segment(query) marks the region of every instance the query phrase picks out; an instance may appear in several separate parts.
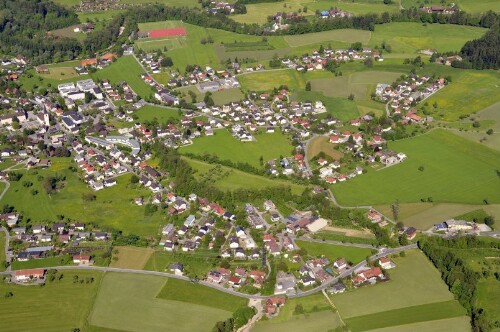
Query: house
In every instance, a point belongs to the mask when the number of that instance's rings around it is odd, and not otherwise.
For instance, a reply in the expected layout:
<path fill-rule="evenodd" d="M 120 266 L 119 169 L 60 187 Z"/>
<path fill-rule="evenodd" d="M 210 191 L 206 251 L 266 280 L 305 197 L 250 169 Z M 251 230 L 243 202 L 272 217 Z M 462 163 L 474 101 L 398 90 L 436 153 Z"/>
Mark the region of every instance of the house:
<path fill-rule="evenodd" d="M 168 265 L 170 266 L 169 267 L 169 271 L 174 273 L 176 275 L 182 276 L 184 272 L 183 264 L 179 262 Z"/>
<path fill-rule="evenodd" d="M 78 264 L 84 265 L 85 264 L 90 264 L 90 262 L 91 256 L 87 255 L 83 255 L 79 254 L 80 255 L 73 255 L 73 263 Z"/>
<path fill-rule="evenodd" d="M 378 264 L 382 269 L 386 270 L 391 269 L 397 266 L 387 257 L 383 257 L 379 259 Z"/>
<path fill-rule="evenodd" d="M 334 285 L 327 291 L 333 294 L 337 294 L 345 292 L 346 288 L 344 284 L 342 283 L 338 283 Z"/>
<path fill-rule="evenodd" d="M 14 277 L 15 281 L 20 282 L 27 282 L 33 280 L 41 279 L 43 278 L 45 274 L 45 270 L 44 269 L 38 268 L 39 269 L 18 270 L 14 272 Z"/>
<path fill-rule="evenodd" d="M 209 283 L 210 282 L 218 284 L 222 282 L 223 281 L 223 277 L 222 274 L 216 271 L 211 271 L 209 272 L 208 273 L 206 279 Z"/>
<path fill-rule="evenodd" d="M 241 278 L 237 276 L 231 276 L 228 281 L 228 283 L 234 287 L 239 287 L 241 282 Z"/>
<path fill-rule="evenodd" d="M 413 227 L 408 227 L 405 232 L 407 239 L 410 240 L 414 239 L 417 233 L 417 230 Z"/>
<path fill-rule="evenodd" d="M 334 262 L 333 266 L 337 269 L 339 270 L 344 269 L 348 267 L 347 261 L 343 258 L 339 258 L 340 259 L 336 259 L 338 260 Z"/>
<path fill-rule="evenodd" d="M 362 284 L 366 282 L 375 283 L 378 277 L 380 279 L 385 278 L 385 277 L 380 267 L 374 267 L 367 270 L 365 270 L 359 273 L 352 279 L 353 283 L 355 286 L 359 286 Z"/>
<path fill-rule="evenodd" d="M 382 217 L 378 212 L 374 210 L 370 210 L 368 213 L 368 219 L 373 223 L 378 223 L 382 221 Z"/>

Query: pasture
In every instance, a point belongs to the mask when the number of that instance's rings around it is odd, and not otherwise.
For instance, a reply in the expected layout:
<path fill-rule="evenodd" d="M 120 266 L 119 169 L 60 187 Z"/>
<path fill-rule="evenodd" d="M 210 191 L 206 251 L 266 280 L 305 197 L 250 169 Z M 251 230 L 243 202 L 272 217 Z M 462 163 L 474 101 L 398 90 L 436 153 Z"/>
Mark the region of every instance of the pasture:
<path fill-rule="evenodd" d="M 460 9 L 469 13 L 482 13 L 490 10 L 496 12 L 500 12 L 500 3 L 495 0 L 457 0 L 453 2 L 458 5 Z M 401 4 L 404 8 L 417 7 L 417 8 L 423 5 L 429 5 L 429 2 L 422 0 L 401 0 Z M 439 2 L 430 2 L 430 4 L 436 4 Z"/>
<path fill-rule="evenodd" d="M 143 331 L 164 331 L 175 326 L 175 330 L 180 332 L 199 331 L 210 331 L 217 321 L 224 320 L 231 316 L 231 312 L 206 306 L 174 300 L 166 300 L 156 297 L 167 282 L 165 277 L 142 275 L 107 273 L 102 282 L 101 287 L 96 299 L 90 319 L 91 324 L 98 327 L 136 332 Z"/>
<path fill-rule="evenodd" d="M 487 316 L 497 320 L 500 318 L 500 309 L 498 305 L 498 300 L 500 297 L 500 283 L 493 277 L 489 277 L 485 279 L 481 279 L 478 284 L 477 303 L 478 307 L 485 309 Z M 500 259 L 498 256 L 497 259 Z"/>
<path fill-rule="evenodd" d="M 63 279 L 47 282 L 44 287 L 34 286 L 22 286 L 0 282 L 0 291 L 2 295 L 12 291 L 13 296 L 9 298 L 2 298 L 0 305 L 1 330 L 6 332 L 23 331 L 58 332 L 66 332 L 77 328 L 84 329 L 87 324 L 87 318 L 91 310 L 103 274 L 99 272 L 79 271 L 60 271 L 58 275 L 63 274 Z M 73 278 L 76 274 L 80 279 L 95 278 L 93 283 L 74 283 Z"/>
<path fill-rule="evenodd" d="M 130 175 L 124 175 L 117 178 L 117 185 L 95 193 L 74 173 L 67 168 L 73 164 L 70 158 L 51 158 L 52 166 L 45 170 L 32 170 L 25 172 L 20 181 L 12 183 L 4 198 L 8 202 L 24 215 L 26 219 L 30 218 L 34 222 L 42 222 L 46 220 L 55 220 L 59 214 L 74 220 L 84 220 L 88 222 L 92 222 L 105 229 L 115 228 L 122 230 L 127 234 L 149 235 L 156 234 L 160 225 L 165 219 L 160 213 L 156 213 L 151 216 L 144 216 L 144 207 L 138 206 L 132 203 L 133 198 L 140 196 L 149 197 L 151 192 L 147 189 L 141 188 L 133 188 L 130 184 Z M 66 177 L 64 188 L 50 196 L 43 190 L 42 182 L 39 177 L 53 176 L 57 174 Z M 93 193 L 97 196 L 95 201 L 88 202 L 83 199 L 83 194 Z M 25 180 L 33 183 L 33 187 L 27 188 L 22 185 Z M 38 190 L 38 195 L 32 195 L 31 189 Z"/>
<path fill-rule="evenodd" d="M 167 300 L 178 301 L 215 308 L 227 311 L 233 311 L 236 309 L 247 305 L 247 299 L 228 294 L 199 284 L 194 284 L 186 281 L 170 278 L 167 281 L 157 296 L 157 298 Z"/>
<path fill-rule="evenodd" d="M 470 332 L 470 318 L 466 316 L 457 317 L 437 320 L 436 320 L 413 323 L 409 324 L 386 327 L 378 329 L 368 330 L 371 332 L 413 332 L 417 331 L 436 332 L 440 332 L 448 330 L 456 332 Z"/>
<path fill-rule="evenodd" d="M 279 132 L 268 134 L 267 133 L 255 135 L 255 141 L 251 142 L 241 142 L 232 136 L 229 131 L 223 129 L 215 131 L 214 136 L 205 136 L 194 140 L 193 144 L 179 149 L 180 153 L 189 153 L 202 156 L 208 154 L 217 156 L 221 160 L 229 160 L 235 163 L 247 163 L 256 168 L 261 167 L 260 162 L 260 157 L 262 157 L 264 162 L 284 156 L 290 156 L 292 152 L 292 146 L 287 136 Z"/>
<path fill-rule="evenodd" d="M 453 295 L 448 291 L 447 287 L 440 277 L 440 274 L 419 250 L 406 251 L 406 257 L 396 257 L 392 259 L 397 266 L 393 269 L 389 271 L 390 281 L 370 286 L 362 287 L 342 294 L 332 295 L 331 297 L 341 316 L 345 319 L 349 319 L 360 316 L 365 316 L 373 314 L 379 314 L 405 308 L 436 303 L 447 303 L 453 300 Z M 456 308 L 454 304 L 450 304 L 450 309 Z M 394 321 L 392 325 L 401 325 Z M 396 294 L 404 294 L 404 296 L 396 296 Z M 447 318 L 447 317 L 434 318 L 436 319 Z M 466 311 L 462 309 L 462 314 Z"/>
<path fill-rule="evenodd" d="M 307 153 L 308 158 L 311 159 L 318 155 L 320 152 L 324 152 L 328 156 L 335 160 L 338 160 L 343 157 L 344 154 L 342 152 L 333 149 L 333 145 L 329 142 L 329 138 L 324 136 L 314 138 L 310 143 Z"/>
<path fill-rule="evenodd" d="M 303 91 L 299 90 L 293 94 L 292 99 L 300 101 L 321 101 L 325 107 L 327 112 L 319 115 L 319 117 L 333 116 L 341 120 L 346 121 L 360 116 L 356 102 L 350 100 L 346 98 L 338 97 L 325 96 L 323 92 L 311 91 Z M 317 85 L 327 90 L 327 84 L 321 83 Z M 330 79 L 326 78 L 324 82 L 329 82 Z"/>
<path fill-rule="evenodd" d="M 390 204 L 397 199 L 402 203 L 413 203 L 430 197 L 434 202 L 452 203 L 483 204 L 485 199 L 490 203 L 498 203 L 500 195 L 499 178 L 496 173 L 500 159 L 500 153 L 460 137 L 442 129 L 437 129 L 414 138 L 388 143 L 389 148 L 398 152 L 404 152 L 408 158 L 403 163 L 379 170 L 369 169 L 368 173 L 339 185 L 331 186 L 340 204 L 352 205 L 371 204 Z M 423 171 L 418 170 L 420 166 L 424 167 Z"/>
<path fill-rule="evenodd" d="M 342 325 L 338 314 L 331 311 L 322 311 L 318 312 L 313 312 L 306 315 L 296 315 L 285 321 L 276 321 L 281 315 L 281 314 L 276 318 L 265 321 L 258 322 L 252 330 L 252 332 L 270 332 L 281 331 L 298 332 L 305 331 L 326 332 L 331 331 Z M 286 303 L 282 310 L 292 305 L 290 303 Z"/>
<path fill-rule="evenodd" d="M 340 258 L 345 258 L 346 260 L 356 264 L 366 259 L 366 257 L 371 255 L 371 249 L 352 247 L 347 246 L 333 245 L 325 243 L 310 242 L 298 240 L 296 240 L 296 244 L 301 248 L 306 250 L 308 255 L 315 257 L 325 256 L 332 262 Z"/>
<path fill-rule="evenodd" d="M 5 255 L 5 250 L 0 250 L 0 271 L 4 271 L 5 269 L 6 258 Z M 0 233 L 0 248 L 5 248 L 6 241 L 5 237 L 5 233 L 3 231 L 1 232 Z"/>
<path fill-rule="evenodd" d="M 181 117 L 178 110 L 173 108 L 169 108 L 151 105 L 145 105 L 138 110 L 133 113 L 138 117 L 138 121 L 142 123 L 156 119 L 160 124 L 180 119 Z"/>
<path fill-rule="evenodd" d="M 217 253 L 209 251 L 198 250 L 191 253 L 173 253 L 167 252 L 163 251 L 155 251 L 150 258 L 144 267 L 145 270 L 158 271 L 164 272 L 168 270 L 168 266 L 173 263 L 179 262 L 184 265 L 185 275 L 198 277 L 200 279 L 206 277 L 206 273 L 216 265 L 217 263 L 216 259 Z"/>
<path fill-rule="evenodd" d="M 292 193 L 297 194 L 301 194 L 306 187 L 284 180 L 272 179 L 262 176 L 243 172 L 239 170 L 223 166 L 210 164 L 195 159 L 185 158 L 185 159 L 195 171 L 195 176 L 200 180 L 210 181 L 216 188 L 223 190 L 250 189 L 260 189 L 268 187 L 280 187 L 287 186 L 291 188 Z"/>
<path fill-rule="evenodd" d="M 150 248 L 133 247 L 123 246 L 113 247 L 113 256 L 111 262 L 110 267 L 118 268 L 135 269 L 143 269 L 147 262 L 151 256 L 153 254 L 154 250 Z"/>
<path fill-rule="evenodd" d="M 298 35 L 291 35 L 283 37 L 287 44 L 291 47 L 296 47 L 308 45 L 317 43 L 322 42 L 326 42 L 337 41 L 347 43 L 360 42 L 365 45 L 370 41 L 371 35 L 370 31 L 351 29 L 339 29 L 337 30 L 333 30 L 313 33 Z"/>

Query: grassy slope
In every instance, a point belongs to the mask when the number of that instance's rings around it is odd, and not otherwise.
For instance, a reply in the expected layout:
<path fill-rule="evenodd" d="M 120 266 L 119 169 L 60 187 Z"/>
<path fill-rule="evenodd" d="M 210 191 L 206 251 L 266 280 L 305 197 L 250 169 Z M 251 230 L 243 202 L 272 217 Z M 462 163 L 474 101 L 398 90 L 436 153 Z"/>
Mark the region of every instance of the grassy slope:
<path fill-rule="evenodd" d="M 215 322 L 226 319 L 231 315 L 230 311 L 212 308 L 206 306 L 170 300 L 159 299 L 155 297 L 165 284 L 166 278 L 154 276 L 118 274 L 108 273 L 103 280 L 101 288 L 96 300 L 91 318 L 91 324 L 95 326 L 132 331 L 164 331 L 175 326 L 175 330 L 180 332 L 197 331 L 210 331 Z"/>
<path fill-rule="evenodd" d="M 319 256 L 323 255 L 328 258 L 332 262 L 339 258 L 344 258 L 348 261 L 355 263 L 357 263 L 365 259 L 371 254 L 371 249 L 332 245 L 328 244 L 309 242 L 297 240 L 296 243 L 300 248 L 307 250 L 308 255 L 315 256 Z"/>
<path fill-rule="evenodd" d="M 44 287 L 34 286 L 19 286 L 0 283 L 0 294 L 4 294 L 9 291 L 13 293 L 13 297 L 0 300 L 0 312 L 1 330 L 5 332 L 14 331 L 26 331 L 55 332 L 59 331 L 66 332 L 76 327 L 82 328 L 85 326 L 87 317 L 91 309 L 94 298 L 99 286 L 102 274 L 98 272 L 78 271 L 63 271 L 64 278 L 60 281 L 48 282 Z M 94 277 L 95 281 L 90 284 L 73 283 L 74 274 L 82 278 Z"/>
<path fill-rule="evenodd" d="M 500 308 L 498 304 L 498 300 L 500 297 L 500 282 L 493 277 L 490 277 L 486 279 L 481 279 L 478 285 L 477 303 L 478 307 L 485 309 L 487 316 L 497 320 L 500 318 Z M 497 256 L 497 260 L 499 259 Z"/>
<path fill-rule="evenodd" d="M 360 288 L 353 291 L 333 296 L 333 300 L 342 317 L 349 318 L 368 315 L 398 309 L 431 303 L 444 302 L 453 300 L 453 296 L 448 290 L 441 278 L 438 272 L 420 251 L 414 250 L 407 252 L 406 258 L 397 258 L 393 259 L 397 266 L 389 272 L 391 280 L 388 282 Z"/>
<path fill-rule="evenodd" d="M 396 165 L 379 171 L 370 170 L 367 174 L 339 185 L 333 186 L 334 191 L 341 204 L 379 204 L 390 203 L 397 199 L 404 203 L 411 202 L 417 202 L 422 198 L 432 197 L 434 201 L 479 204 L 486 198 L 492 203 L 498 202 L 499 193 L 498 178 L 495 173 L 500 157 L 499 153 L 443 130 L 435 130 L 418 137 L 389 143 L 389 149 L 406 153 L 408 159 L 400 165 Z M 424 166 L 424 171 L 418 171 L 419 166 Z M 402 186 L 400 181 L 405 181 Z"/>
<path fill-rule="evenodd" d="M 265 162 L 272 159 L 279 158 L 280 155 L 287 156 L 291 156 L 292 147 L 287 137 L 279 132 L 272 134 L 261 134 L 255 136 L 257 142 L 241 142 L 234 138 L 227 130 L 217 130 L 214 136 L 204 137 L 195 140 L 193 144 L 180 149 L 180 153 L 191 153 L 199 155 L 207 154 L 216 154 L 222 160 L 230 160 L 233 162 L 239 162 L 248 163 L 255 167 L 260 167 L 259 159 L 262 156 Z"/>
<path fill-rule="evenodd" d="M 156 297 L 161 299 L 185 302 L 193 304 L 211 307 L 227 311 L 233 311 L 237 308 L 247 305 L 247 300 L 243 298 L 221 292 L 211 288 L 197 284 L 193 284 L 188 282 L 176 279 L 169 279 Z"/>

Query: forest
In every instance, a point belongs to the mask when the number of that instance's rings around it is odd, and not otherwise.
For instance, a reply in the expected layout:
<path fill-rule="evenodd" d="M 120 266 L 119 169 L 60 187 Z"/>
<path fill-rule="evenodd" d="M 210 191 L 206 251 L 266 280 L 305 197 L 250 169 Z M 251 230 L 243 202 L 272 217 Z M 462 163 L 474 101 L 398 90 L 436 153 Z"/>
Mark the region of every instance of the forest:
<path fill-rule="evenodd" d="M 485 69 L 500 69 L 500 27 L 497 25 L 491 28 L 484 36 L 478 39 L 467 42 L 461 50 L 460 54 L 464 60 L 460 62 L 455 62 L 451 65 L 455 67 L 464 68 L 471 68 L 480 70 Z"/>

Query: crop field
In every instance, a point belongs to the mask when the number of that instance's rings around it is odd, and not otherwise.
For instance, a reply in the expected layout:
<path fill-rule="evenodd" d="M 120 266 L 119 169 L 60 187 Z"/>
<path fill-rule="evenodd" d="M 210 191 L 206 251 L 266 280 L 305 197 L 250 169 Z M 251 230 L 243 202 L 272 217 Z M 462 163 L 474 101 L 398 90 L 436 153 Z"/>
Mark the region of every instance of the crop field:
<path fill-rule="evenodd" d="M 446 303 L 453 300 L 453 296 L 448 290 L 439 273 L 427 259 L 424 254 L 417 250 L 406 251 L 406 257 L 400 257 L 392 258 L 397 267 L 389 271 L 391 281 L 370 286 L 362 287 L 342 294 L 332 295 L 331 297 L 341 316 L 346 319 L 350 319 L 354 317 L 363 316 L 379 313 L 388 312 L 399 309 L 435 303 Z M 403 296 L 392 296 L 387 294 L 406 294 Z M 385 301 L 380 301 L 383 297 Z"/>
<path fill-rule="evenodd" d="M 368 45 L 372 47 L 379 45 L 384 41 L 391 46 L 393 53 L 413 53 L 421 49 L 426 49 L 433 48 L 440 52 L 453 51 L 459 51 L 467 41 L 481 37 L 487 30 L 482 28 L 453 25 L 431 24 L 425 26 L 419 23 L 403 22 L 396 22 L 382 25 L 377 25 Z"/>
<path fill-rule="evenodd" d="M 180 332 L 199 331 L 210 331 L 215 322 L 226 319 L 231 315 L 230 311 L 210 307 L 176 300 L 166 300 L 155 297 L 168 282 L 166 278 L 156 276 L 107 273 L 102 282 L 101 287 L 96 299 L 90 322 L 94 326 L 135 332 L 146 331 L 164 331 L 175 326 L 175 330 Z"/>
<path fill-rule="evenodd" d="M 371 249 L 343 246 L 333 245 L 324 243 L 308 242 L 306 241 L 296 240 L 296 244 L 301 248 L 306 250 L 308 255 L 318 257 L 323 255 L 329 259 L 332 262 L 340 258 L 345 258 L 346 260 L 356 264 L 366 259 L 366 257 L 371 255 Z"/>
<path fill-rule="evenodd" d="M 177 109 L 172 108 L 168 108 L 150 105 L 146 105 L 133 113 L 138 117 L 138 121 L 142 123 L 142 122 L 151 121 L 155 119 L 160 123 L 165 123 L 171 120 L 177 120 L 181 118 Z"/>
<path fill-rule="evenodd" d="M 164 221 L 164 217 L 157 213 L 150 216 L 144 216 L 144 208 L 131 203 L 135 197 L 142 196 L 146 197 L 150 195 L 150 191 L 142 188 L 135 189 L 130 186 L 130 175 L 125 175 L 118 177 L 116 186 L 95 193 L 96 200 L 88 203 L 82 199 L 83 194 L 92 192 L 75 173 L 71 172 L 68 168 L 72 163 L 70 158 L 51 158 L 52 166 L 46 170 L 31 170 L 24 174 L 19 182 L 11 182 L 11 186 L 5 195 L 4 199 L 22 212 L 25 218 L 29 218 L 34 222 L 57 219 L 57 215 L 63 215 L 74 220 L 83 220 L 94 223 L 103 228 L 115 228 L 123 230 L 126 234 L 133 233 L 140 235 L 147 235 L 156 234 L 159 226 Z M 57 193 L 50 196 L 43 190 L 42 182 L 38 180 L 39 176 L 43 177 L 56 175 L 57 174 L 66 176 L 65 187 Z M 33 186 L 29 188 L 22 186 L 24 181 L 32 182 Z M 31 189 L 38 190 L 38 195 L 32 195 Z"/>
<path fill-rule="evenodd" d="M 500 101 L 500 78 L 496 72 L 487 70 L 483 71 L 470 71 L 461 72 L 461 75 L 454 79 L 450 84 L 427 100 L 429 105 L 437 104 L 437 108 L 434 110 L 430 107 L 427 108 L 432 111 L 435 118 L 450 121 L 458 120 L 460 115 L 476 113 Z"/>
<path fill-rule="evenodd" d="M 434 202 L 482 204 L 485 199 L 490 203 L 499 203 L 500 189 L 498 185 L 500 180 L 496 174 L 500 160 L 500 153 L 460 137 L 444 130 L 438 129 L 414 138 L 389 143 L 389 148 L 395 151 L 404 152 L 408 158 L 403 163 L 379 170 L 369 170 L 367 174 L 338 185 L 332 187 L 337 198 L 341 204 L 390 204 L 397 199 L 402 203 L 416 202 L 431 197 Z M 418 170 L 420 166 L 424 167 L 423 171 Z M 404 186 L 399 184 L 404 180 Z"/>
<path fill-rule="evenodd" d="M 217 188 L 224 190 L 249 189 L 260 189 L 268 187 L 289 186 L 293 194 L 300 194 L 305 190 L 305 186 L 296 184 L 289 181 L 283 180 L 272 179 L 262 176 L 243 172 L 239 170 L 223 166 L 220 166 L 220 175 L 214 171 L 216 165 L 206 163 L 194 159 L 184 158 L 196 172 L 195 176 L 199 179 L 210 181 Z"/>
<path fill-rule="evenodd" d="M 342 325 L 337 313 L 333 313 L 332 311 L 323 311 L 319 312 L 315 312 L 304 315 L 297 315 L 286 321 L 275 322 L 276 318 L 270 320 L 257 323 L 253 329 L 252 327 L 252 332 L 273 332 L 277 331 L 300 332 L 305 331 L 326 332 L 331 331 Z M 281 310 L 283 310 L 291 304 L 287 303 Z"/>
<path fill-rule="evenodd" d="M 135 269 L 143 269 L 147 262 L 150 258 L 154 251 L 153 249 L 149 248 L 131 247 L 123 246 L 113 247 L 113 251 L 118 251 L 118 253 L 113 253 L 112 263 L 111 261 L 110 267 L 120 268 Z"/>
<path fill-rule="evenodd" d="M 290 47 L 296 47 L 303 46 L 320 42 L 325 42 L 338 41 L 347 43 L 360 42 L 367 45 L 370 40 L 371 36 L 371 32 L 369 31 L 352 29 L 339 29 L 337 30 L 325 31 L 321 32 L 305 34 L 301 35 L 296 35 L 284 36 L 285 41 L 287 42 Z"/>
<path fill-rule="evenodd" d="M 142 98 L 144 98 L 153 94 L 153 89 L 141 79 L 140 75 L 144 72 L 137 61 L 131 56 L 123 56 L 107 67 L 98 71 L 91 75 L 94 80 L 99 81 L 103 79 L 108 79 L 112 84 L 116 84 L 119 82 L 126 81 L 134 91 L 136 93 Z"/>
<path fill-rule="evenodd" d="M 76 328 L 83 329 L 86 325 L 86 321 L 92 307 L 102 276 L 101 272 L 77 271 L 59 271 L 64 275 L 60 281 L 47 282 L 44 287 L 34 286 L 21 286 L 0 282 L 0 292 L 2 296 L 8 292 L 12 292 L 13 296 L 9 298 L 3 298 L 0 302 L 0 319 L 2 323 L 1 330 L 6 332 L 25 331 L 58 332 L 66 332 Z M 73 283 L 73 278 L 76 274 L 82 279 L 93 277 L 94 283 Z"/>
<path fill-rule="evenodd" d="M 229 160 L 235 163 L 247 163 L 255 167 L 260 167 L 260 157 L 263 157 L 264 162 L 284 156 L 290 156 L 292 152 L 292 146 L 287 136 L 279 132 L 272 134 L 259 134 L 255 136 L 256 141 L 252 142 L 241 142 L 235 138 L 226 130 L 216 130 L 214 136 L 206 136 L 195 140 L 193 144 L 179 149 L 180 153 L 190 153 L 202 156 L 206 154 L 216 155 L 221 160 Z"/>
<path fill-rule="evenodd" d="M 233 311 L 236 309 L 247 305 L 247 299 L 228 294 L 199 284 L 195 284 L 181 280 L 169 278 L 157 296 L 157 298 L 183 302 L 210 307 L 227 311 Z"/>

